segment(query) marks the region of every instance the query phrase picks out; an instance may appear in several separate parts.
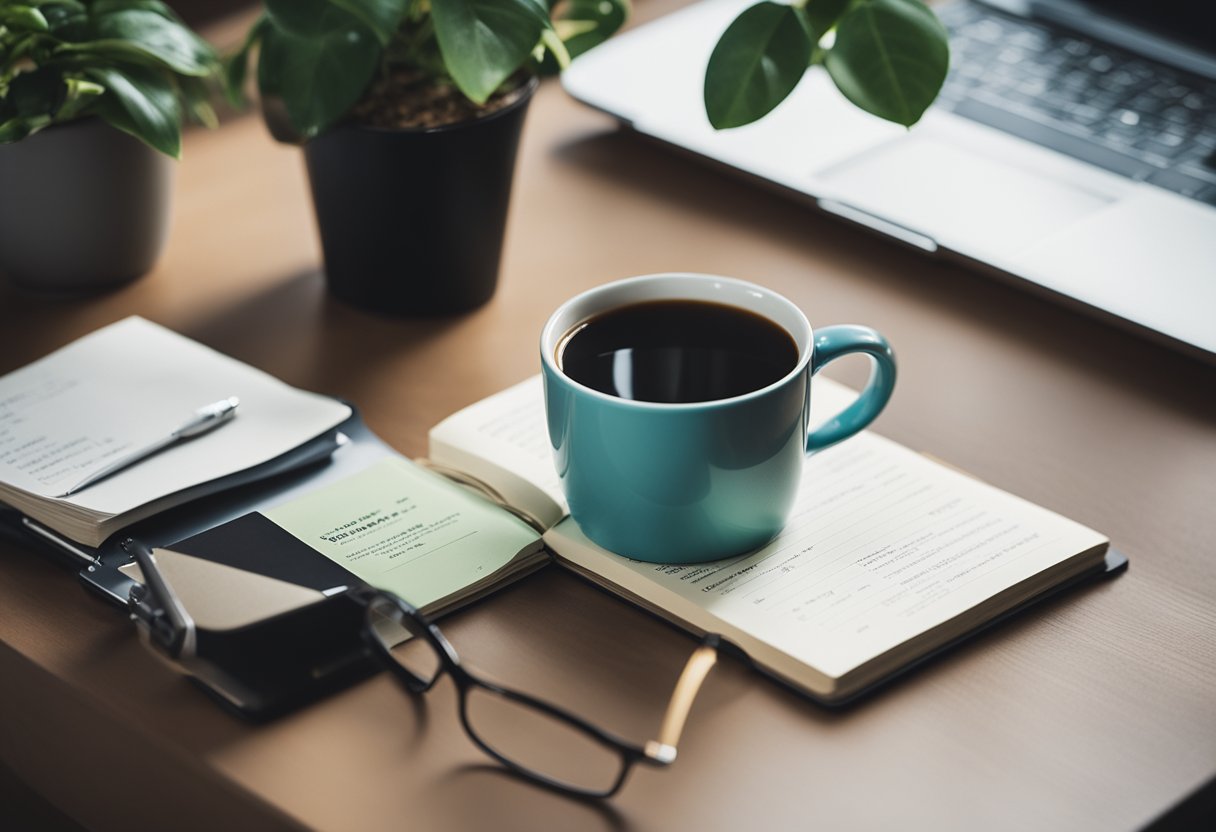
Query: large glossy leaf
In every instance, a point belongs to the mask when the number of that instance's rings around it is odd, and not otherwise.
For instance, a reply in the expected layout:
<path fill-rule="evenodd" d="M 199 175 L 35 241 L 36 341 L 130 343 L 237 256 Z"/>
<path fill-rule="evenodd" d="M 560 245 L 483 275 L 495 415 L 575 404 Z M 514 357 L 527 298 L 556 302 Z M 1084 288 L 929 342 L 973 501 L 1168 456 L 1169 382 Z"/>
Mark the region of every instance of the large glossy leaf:
<path fill-rule="evenodd" d="M 931 11 L 917 0 L 859 0 L 842 17 L 837 27 L 835 43 L 825 59 L 825 66 L 839 89 L 855 105 L 879 117 L 907 126 L 917 122 L 936 97 L 947 74 L 949 59 L 946 31 Z"/>
<path fill-rule="evenodd" d="M 317 21 L 318 35 L 297 34 L 278 25 L 279 19 L 272 15 L 262 35 L 258 65 L 258 86 L 264 98 L 280 99 L 299 137 L 305 139 L 313 137 L 343 116 L 362 94 L 377 68 L 381 50 L 372 32 L 356 18 L 338 7 L 325 3 Z"/>
<path fill-rule="evenodd" d="M 39 10 L 47 20 L 51 32 L 60 39 L 70 41 L 84 39 L 87 35 L 87 11 L 82 4 L 75 2 L 57 2 L 53 4 L 40 5 Z"/>
<path fill-rule="evenodd" d="M 376 36 L 382 45 L 387 45 L 399 27 L 410 4 L 410 0 L 329 0 L 333 3 L 351 13 L 364 23 Z"/>
<path fill-rule="evenodd" d="M 744 11 L 726 30 L 712 52 L 705 76 L 704 98 L 707 115 L 712 126 L 718 129 L 736 127 L 753 122 L 767 114 L 787 97 L 805 73 L 814 44 L 801 11 L 793 7 L 771 2 L 763 2 Z"/>
<path fill-rule="evenodd" d="M 124 57 L 160 65 L 185 75 L 202 76 L 209 74 L 216 64 L 216 56 L 211 47 L 185 27 L 153 10 L 132 7 L 94 16 L 93 25 L 94 40 L 66 46 L 66 50 L 87 54 Z"/>
<path fill-rule="evenodd" d="M 464 94 L 476 103 L 483 103 L 523 64 L 539 41 L 542 31 L 549 26 L 548 12 L 542 0 L 431 0 L 432 18 L 443 59 L 454 81 Z"/>
<path fill-rule="evenodd" d="M 329 0 L 264 0 L 266 15 L 277 29 L 283 32 L 301 36 L 324 36 L 335 20 L 346 21 L 356 17 L 341 9 L 338 16 L 333 16 L 334 4 Z"/>
<path fill-rule="evenodd" d="M 120 71 L 106 66 L 87 69 L 85 73 L 106 88 L 106 93 L 97 100 L 96 111 L 111 125 L 139 139 L 155 149 L 175 158 L 180 157 L 180 129 L 181 117 L 176 96 L 167 73 L 141 68 L 131 67 Z"/>

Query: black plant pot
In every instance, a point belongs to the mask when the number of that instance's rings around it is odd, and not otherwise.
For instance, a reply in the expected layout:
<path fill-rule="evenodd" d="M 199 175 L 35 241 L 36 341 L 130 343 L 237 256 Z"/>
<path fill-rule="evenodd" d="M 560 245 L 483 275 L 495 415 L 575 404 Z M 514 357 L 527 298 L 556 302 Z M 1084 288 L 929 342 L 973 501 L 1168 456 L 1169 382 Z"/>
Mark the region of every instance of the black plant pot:
<path fill-rule="evenodd" d="M 432 129 L 384 129 L 344 123 L 307 143 L 304 149 L 323 250 L 328 287 L 335 297 L 367 310 L 397 316 L 434 316 L 469 310 L 487 302 L 495 291 L 520 133 L 537 81 L 530 78 L 516 101 L 483 118 Z"/>
<path fill-rule="evenodd" d="M 22 141 L 0 147 L 0 275 L 31 291 L 68 295 L 92 294 L 124 284 L 151 270 L 166 238 L 174 166 L 172 160 L 95 117 L 48 128 Z"/>

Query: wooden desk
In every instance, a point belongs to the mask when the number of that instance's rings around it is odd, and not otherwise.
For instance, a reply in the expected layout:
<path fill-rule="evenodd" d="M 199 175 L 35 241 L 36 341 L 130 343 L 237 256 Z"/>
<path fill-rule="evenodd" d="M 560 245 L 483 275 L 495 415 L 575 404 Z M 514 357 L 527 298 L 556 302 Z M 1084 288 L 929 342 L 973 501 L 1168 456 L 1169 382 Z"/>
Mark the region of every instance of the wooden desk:
<path fill-rule="evenodd" d="M 639 770 L 618 799 L 602 806 L 566 800 L 504 776 L 465 740 L 448 683 L 412 704 L 383 676 L 267 727 L 236 722 L 141 650 L 122 615 L 83 595 L 70 574 L 12 546 L 0 545 L 0 758 L 68 813 L 100 828 L 251 829 L 714 829 L 745 828 L 1108 829 L 1136 827 L 1157 816 L 1216 771 L 1216 371 L 962 269 L 929 261 L 623 134 L 548 83 L 534 101 L 522 148 L 500 291 L 487 308 L 447 321 L 405 322 L 367 316 L 327 299 L 299 151 L 274 144 L 253 116 L 186 137 L 170 245 L 156 272 L 125 290 L 88 301 L 50 302 L 0 289 L 0 372 L 15 368 L 103 324 L 137 312 L 301 386 L 358 401 L 373 428 L 408 455 L 423 453 L 426 428 L 454 410 L 539 370 L 535 344 L 543 321 L 560 299 L 610 279 L 667 269 L 749 277 L 789 295 L 819 324 L 860 321 L 884 329 L 900 352 L 901 385 L 876 430 L 1108 533 L 1133 559 L 1129 574 L 1071 595 L 964 646 L 853 710 L 830 714 L 731 662 L 712 676 L 688 726 L 677 764 L 665 772 Z M 625 734 L 645 739 L 690 643 L 684 635 L 552 568 L 450 619 L 444 626 L 469 661 L 590 713 Z M 858 385 L 866 368 L 860 360 L 832 374 Z"/>

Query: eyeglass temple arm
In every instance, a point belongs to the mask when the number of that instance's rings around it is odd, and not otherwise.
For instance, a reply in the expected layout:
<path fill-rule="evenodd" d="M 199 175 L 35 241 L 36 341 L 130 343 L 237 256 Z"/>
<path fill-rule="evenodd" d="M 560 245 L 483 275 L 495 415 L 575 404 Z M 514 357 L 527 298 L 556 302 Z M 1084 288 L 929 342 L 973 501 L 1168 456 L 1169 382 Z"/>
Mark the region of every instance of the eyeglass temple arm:
<path fill-rule="evenodd" d="M 706 677 L 717 661 L 716 640 L 702 644 L 696 649 L 689 659 L 676 685 L 662 722 L 657 740 L 649 740 L 644 748 L 648 759 L 661 764 L 668 764 L 676 758 L 676 747 L 691 708 Z"/>

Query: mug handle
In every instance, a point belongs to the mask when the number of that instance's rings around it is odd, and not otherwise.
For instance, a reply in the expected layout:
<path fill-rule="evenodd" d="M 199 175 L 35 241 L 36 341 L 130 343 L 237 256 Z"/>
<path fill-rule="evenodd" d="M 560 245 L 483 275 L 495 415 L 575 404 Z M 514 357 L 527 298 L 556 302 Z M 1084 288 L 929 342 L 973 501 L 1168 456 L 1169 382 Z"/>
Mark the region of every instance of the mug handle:
<path fill-rule="evenodd" d="M 806 450 L 808 454 L 827 448 L 852 436 L 868 426 L 884 408 L 893 392 L 896 376 L 896 363 L 893 351 L 885 337 L 872 328 L 858 325 L 838 325 L 816 330 L 811 366 L 812 377 L 830 362 L 847 354 L 860 353 L 869 355 L 873 360 L 869 381 L 856 400 L 841 412 L 810 433 L 807 438 Z"/>

